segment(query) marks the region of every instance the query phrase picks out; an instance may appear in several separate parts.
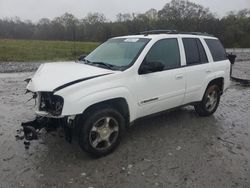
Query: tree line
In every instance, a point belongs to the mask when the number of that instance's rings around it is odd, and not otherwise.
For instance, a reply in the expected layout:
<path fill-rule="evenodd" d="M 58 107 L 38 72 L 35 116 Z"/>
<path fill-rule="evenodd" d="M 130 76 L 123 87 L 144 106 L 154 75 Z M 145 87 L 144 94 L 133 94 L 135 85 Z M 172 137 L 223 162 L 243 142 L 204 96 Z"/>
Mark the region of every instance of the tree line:
<path fill-rule="evenodd" d="M 172 0 L 171 2 L 166 4 L 161 10 L 150 9 L 144 13 L 136 14 L 137 13 L 118 14 L 115 21 L 109 21 L 102 13 L 89 13 L 85 18 L 81 19 L 76 18 L 73 14 L 67 13 L 59 17 L 53 19 L 43 18 L 35 23 L 28 20 L 24 21 L 18 18 L 4 18 L 0 19 L 0 38 L 19 39 L 57 40 L 95 41 L 102 42 L 112 37 L 122 35 L 135 34 L 141 31 L 159 29 L 167 29 L 191 32 L 206 32 L 220 38 L 223 44 L 227 47 L 250 47 L 250 9 L 244 9 L 237 12 L 230 12 L 224 17 L 220 18 L 203 6 L 186 0 Z"/>

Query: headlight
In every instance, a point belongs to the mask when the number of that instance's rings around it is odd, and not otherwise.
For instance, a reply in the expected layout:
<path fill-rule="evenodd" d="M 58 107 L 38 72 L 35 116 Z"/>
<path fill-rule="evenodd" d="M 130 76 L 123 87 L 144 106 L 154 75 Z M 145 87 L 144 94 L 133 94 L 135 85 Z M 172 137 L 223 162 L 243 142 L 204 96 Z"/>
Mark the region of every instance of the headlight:
<path fill-rule="evenodd" d="M 51 92 L 41 92 L 40 94 L 40 98 L 39 111 L 42 111 L 50 113 L 52 115 L 58 116 L 61 115 L 63 107 L 64 100 L 63 99 L 61 96 L 55 95 Z"/>

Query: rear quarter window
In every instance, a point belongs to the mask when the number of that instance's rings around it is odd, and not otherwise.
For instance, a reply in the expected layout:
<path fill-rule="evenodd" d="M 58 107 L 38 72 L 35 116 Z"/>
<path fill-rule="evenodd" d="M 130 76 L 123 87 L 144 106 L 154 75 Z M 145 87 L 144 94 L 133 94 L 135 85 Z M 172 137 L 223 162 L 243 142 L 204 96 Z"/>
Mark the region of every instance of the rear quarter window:
<path fill-rule="evenodd" d="M 225 50 L 220 41 L 216 39 L 205 39 L 205 41 L 212 55 L 213 59 L 215 62 L 218 61 L 222 61 L 227 59 L 226 51 Z"/>

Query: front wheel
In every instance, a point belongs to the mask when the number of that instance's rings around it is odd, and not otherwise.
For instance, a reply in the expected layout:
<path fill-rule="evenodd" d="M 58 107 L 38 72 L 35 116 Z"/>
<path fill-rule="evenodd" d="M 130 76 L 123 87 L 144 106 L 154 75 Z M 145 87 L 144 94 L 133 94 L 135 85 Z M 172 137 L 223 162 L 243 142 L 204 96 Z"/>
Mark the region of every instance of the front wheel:
<path fill-rule="evenodd" d="M 82 122 L 80 135 L 79 142 L 80 145 L 83 150 L 97 157 L 103 156 L 108 154 L 112 152 L 118 146 L 123 132 L 125 127 L 125 120 L 123 116 L 116 110 L 111 108 L 105 108 L 99 110 L 93 111 L 88 115 L 84 121 L 84 123 Z"/>
<path fill-rule="evenodd" d="M 201 116 L 209 116 L 213 114 L 217 109 L 220 101 L 220 90 L 218 86 L 216 85 L 209 85 L 203 97 L 202 101 L 198 103 L 198 104 L 194 106 L 197 113 Z"/>

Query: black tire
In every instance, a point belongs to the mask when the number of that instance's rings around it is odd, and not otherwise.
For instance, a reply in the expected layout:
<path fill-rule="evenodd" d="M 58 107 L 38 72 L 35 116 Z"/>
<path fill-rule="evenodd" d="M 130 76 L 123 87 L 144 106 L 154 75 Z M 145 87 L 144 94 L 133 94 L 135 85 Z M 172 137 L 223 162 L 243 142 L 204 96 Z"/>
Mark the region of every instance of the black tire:
<path fill-rule="evenodd" d="M 218 86 L 216 85 L 209 85 L 205 92 L 204 96 L 203 97 L 202 101 L 195 105 L 194 104 L 195 110 L 200 116 L 209 116 L 213 114 L 217 109 L 220 101 L 220 90 Z M 216 95 L 214 96 L 212 97 L 212 95 Z M 211 100 L 212 99 L 210 98 L 215 98 L 213 99 Z M 210 103 L 210 100 L 212 101 Z"/>
<path fill-rule="evenodd" d="M 114 151 L 119 144 L 121 139 L 122 134 L 124 133 L 125 127 L 125 120 L 123 116 L 116 110 L 110 107 L 102 107 L 101 109 L 97 109 L 89 111 L 82 119 L 81 117 L 79 123 L 81 128 L 79 138 L 79 144 L 83 150 L 95 157 L 99 157 L 107 155 Z"/>

